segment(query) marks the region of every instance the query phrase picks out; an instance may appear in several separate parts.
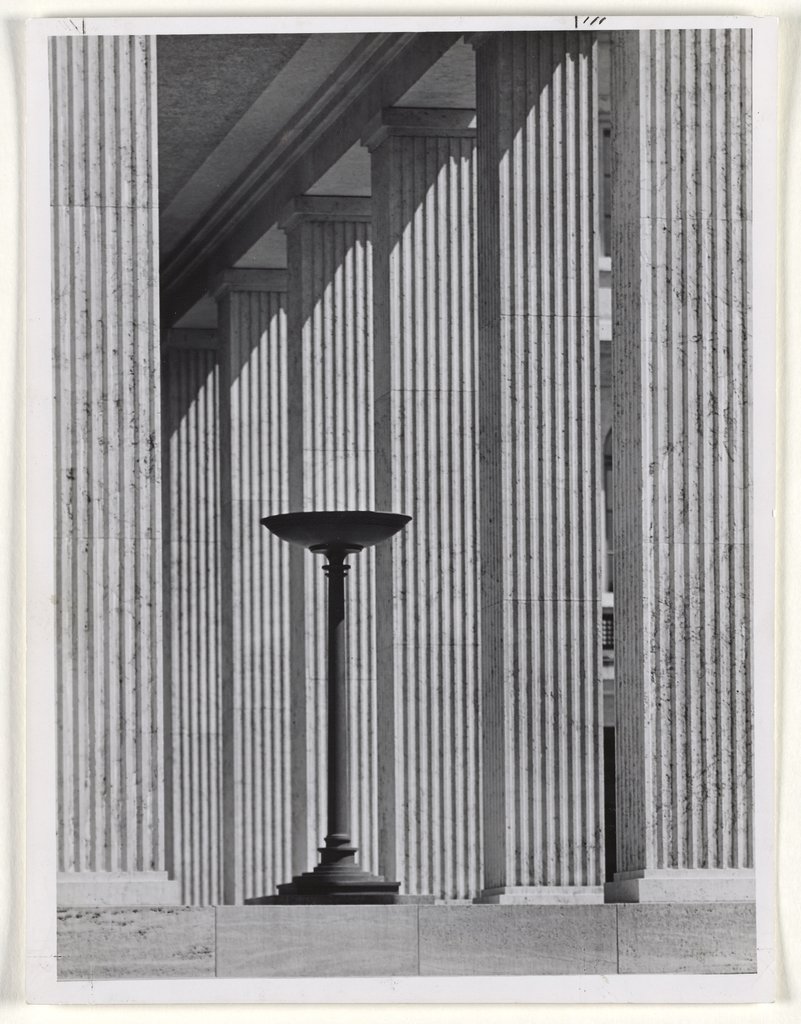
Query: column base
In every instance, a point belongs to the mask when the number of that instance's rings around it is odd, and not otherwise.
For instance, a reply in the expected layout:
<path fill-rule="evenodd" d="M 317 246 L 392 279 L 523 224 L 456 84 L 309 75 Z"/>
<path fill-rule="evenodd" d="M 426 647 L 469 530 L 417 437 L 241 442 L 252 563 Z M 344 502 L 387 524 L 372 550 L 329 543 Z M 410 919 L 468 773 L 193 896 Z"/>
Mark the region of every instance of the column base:
<path fill-rule="evenodd" d="M 311 871 L 295 876 L 292 881 L 277 885 L 277 895 L 249 898 L 244 901 L 249 905 L 301 904 L 318 903 L 396 903 L 402 900 L 399 894 L 400 882 L 386 880 L 382 877 L 363 870 L 355 863 L 356 849 L 349 844 L 341 846 L 331 845 L 320 848 L 321 862 Z"/>
<path fill-rule="evenodd" d="M 176 906 L 182 903 L 179 882 L 170 880 L 166 872 L 62 872 L 57 875 L 57 906 L 62 907 L 123 907 Z"/>
<path fill-rule="evenodd" d="M 507 886 L 484 889 L 474 902 L 480 904 L 528 905 L 569 905 L 604 904 L 604 887 L 599 886 Z"/>
<path fill-rule="evenodd" d="M 280 894 L 249 898 L 244 901 L 245 905 L 254 906 L 354 905 L 434 905 L 435 897 L 428 895 L 406 895 L 395 892 L 350 893 L 340 892 L 327 894 L 323 893 L 309 895 L 291 894 Z"/>
<path fill-rule="evenodd" d="M 297 905 L 320 904 L 395 904 L 410 901 L 411 897 L 404 897 L 399 894 L 400 882 L 393 882 L 351 866 L 347 871 L 334 865 L 319 865 L 314 871 L 295 876 L 291 882 L 278 885 L 276 895 L 249 898 L 245 900 L 245 905 Z"/>
<path fill-rule="evenodd" d="M 654 869 L 616 873 L 614 881 L 605 884 L 605 899 L 607 903 L 662 903 L 753 902 L 755 898 L 755 874 L 753 869 L 700 869 Z"/>

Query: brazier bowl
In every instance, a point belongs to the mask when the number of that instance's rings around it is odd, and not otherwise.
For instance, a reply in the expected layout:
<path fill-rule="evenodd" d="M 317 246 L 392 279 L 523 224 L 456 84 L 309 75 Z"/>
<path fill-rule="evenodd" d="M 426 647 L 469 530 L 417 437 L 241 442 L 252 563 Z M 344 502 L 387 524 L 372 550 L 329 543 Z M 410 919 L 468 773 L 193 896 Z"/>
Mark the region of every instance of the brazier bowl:
<path fill-rule="evenodd" d="M 335 548 L 358 551 L 365 547 L 376 545 L 390 538 L 408 523 L 412 517 L 401 514 L 361 510 L 347 511 L 316 511 L 287 513 L 262 518 L 261 523 L 281 539 L 305 547 L 322 551 Z"/>

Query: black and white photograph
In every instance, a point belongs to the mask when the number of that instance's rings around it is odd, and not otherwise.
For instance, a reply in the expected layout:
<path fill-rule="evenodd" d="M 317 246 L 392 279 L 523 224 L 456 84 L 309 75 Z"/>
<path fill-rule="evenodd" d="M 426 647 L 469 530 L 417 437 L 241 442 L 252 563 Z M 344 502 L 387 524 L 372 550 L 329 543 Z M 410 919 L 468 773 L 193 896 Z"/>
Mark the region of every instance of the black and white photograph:
<path fill-rule="evenodd" d="M 36 1002 L 551 1001 L 747 1002 L 773 998 L 773 748 L 774 268 L 775 24 L 755 18 L 570 18 L 64 19 L 29 23 L 29 342 L 28 538 L 36 531 L 27 625 L 40 639 L 29 659 L 29 998 Z"/>

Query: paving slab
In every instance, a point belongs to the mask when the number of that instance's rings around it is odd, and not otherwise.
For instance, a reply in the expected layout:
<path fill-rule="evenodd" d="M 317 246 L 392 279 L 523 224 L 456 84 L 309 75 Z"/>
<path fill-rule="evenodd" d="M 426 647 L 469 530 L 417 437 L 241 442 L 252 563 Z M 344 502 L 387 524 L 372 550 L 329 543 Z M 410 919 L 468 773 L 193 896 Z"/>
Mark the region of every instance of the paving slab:
<path fill-rule="evenodd" d="M 168 979 L 214 977 L 215 969 L 214 934 L 214 908 L 168 907 L 153 908 L 66 908 L 58 911 L 57 930 L 58 980 L 87 979 Z"/>
<path fill-rule="evenodd" d="M 555 905 L 477 905 L 420 907 L 420 975 L 477 975 L 609 974 L 617 971 L 616 926 L 615 908 L 602 905 L 559 906 Z"/>
<path fill-rule="evenodd" d="M 618 905 L 619 973 L 756 973 L 756 928 L 755 905 L 749 902 L 733 903 L 715 903 L 697 904 L 622 904 Z"/>
<path fill-rule="evenodd" d="M 415 976 L 418 970 L 417 907 L 400 905 L 338 906 L 303 905 L 293 906 L 256 906 L 217 907 L 217 977 L 378 976 Z"/>

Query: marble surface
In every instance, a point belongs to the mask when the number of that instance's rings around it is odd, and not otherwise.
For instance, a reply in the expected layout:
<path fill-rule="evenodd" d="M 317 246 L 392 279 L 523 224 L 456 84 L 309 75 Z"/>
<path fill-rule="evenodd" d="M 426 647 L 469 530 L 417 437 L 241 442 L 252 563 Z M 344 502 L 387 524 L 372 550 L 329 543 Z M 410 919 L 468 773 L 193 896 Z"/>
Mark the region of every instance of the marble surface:
<path fill-rule="evenodd" d="M 217 907 L 217 977 L 365 976 L 414 975 L 418 973 L 417 907 L 411 906 L 302 906 L 280 907 Z"/>
<path fill-rule="evenodd" d="M 527 975 L 667 973 L 729 974 L 753 972 L 757 966 L 754 904 L 719 903 L 674 905 L 538 906 L 436 905 L 376 906 L 338 906 L 70 909 L 60 911 L 58 919 L 59 978 L 325 977 Z"/>
<path fill-rule="evenodd" d="M 156 85 L 153 36 L 53 36 L 51 51 L 52 130 L 51 181 L 54 392 L 54 494 L 57 684 L 55 715 L 57 738 L 58 869 L 75 875 L 122 871 L 151 872 L 165 869 L 163 702 L 163 623 L 158 243 L 155 133 Z"/>
<path fill-rule="evenodd" d="M 186 978 L 215 977 L 215 935 L 214 908 L 170 907 L 141 908 L 65 909 L 58 912 L 57 932 L 58 980 L 109 978 Z"/>
<path fill-rule="evenodd" d="M 235 904 L 292 874 L 290 777 L 295 778 L 288 724 L 290 713 L 289 687 L 291 639 L 287 604 L 290 564 L 288 548 L 259 524 L 264 514 L 286 510 L 289 457 L 287 447 L 288 403 L 286 385 L 287 347 L 287 304 L 284 275 L 240 269 L 228 272 L 217 282 L 218 322 L 221 345 L 226 354 L 220 371 L 220 624 L 222 765 L 221 835 L 222 898 L 216 902 Z M 189 765 L 184 769 L 192 787 L 197 786 Z"/>
<path fill-rule="evenodd" d="M 605 900 L 610 903 L 676 903 L 753 902 L 755 898 L 755 873 L 753 869 L 732 869 L 698 868 L 694 869 L 674 869 L 617 873 L 614 881 L 605 885 Z"/>
<path fill-rule="evenodd" d="M 614 435 L 617 454 L 613 500 L 614 560 L 618 869 L 623 872 L 658 869 L 747 869 L 753 867 L 754 803 L 753 795 L 750 505 L 752 356 L 749 177 L 750 97 L 750 31 L 721 29 L 696 33 L 619 33 L 614 37 L 612 103 L 615 110 L 612 238 Z"/>
<path fill-rule="evenodd" d="M 601 617 L 598 422 L 599 387 L 596 212 L 593 203 L 598 148 L 596 39 L 592 33 L 492 33 L 476 50 L 479 351 L 477 373 L 479 416 L 481 667 L 482 695 L 483 885 L 492 889 L 522 886 L 598 886 L 602 882 L 603 836 L 599 622 Z"/>
<path fill-rule="evenodd" d="M 167 872 L 138 872 L 60 872 L 57 881 L 57 906 L 66 908 L 93 907 L 155 907 L 174 906 L 180 903 L 180 886 L 176 881 L 169 879 Z"/>
<path fill-rule="evenodd" d="M 391 543 L 376 549 L 376 596 L 378 797 L 381 861 L 407 892 L 447 898 L 472 898 L 481 888 L 481 706 L 479 656 L 478 437 L 475 170 L 476 155 L 472 112 L 406 108 L 387 111 L 371 139 L 374 219 L 376 507 L 407 512 L 413 520 Z"/>
<path fill-rule="evenodd" d="M 520 885 L 484 889 L 475 901 L 484 904 L 519 905 L 583 905 L 604 903 L 604 887 L 600 885 L 595 886 L 559 885 L 526 886 Z"/>
<path fill-rule="evenodd" d="M 755 905 L 751 903 L 712 903 L 708 904 L 634 904 L 618 906 L 618 933 L 619 973 L 750 973 L 756 971 L 756 928 Z"/>
<path fill-rule="evenodd" d="M 172 725 L 168 739 L 171 771 L 173 872 L 180 885 L 182 903 L 193 905 L 215 904 L 222 899 L 223 844 L 226 832 L 223 816 L 222 741 L 223 701 L 226 691 L 222 683 L 221 646 L 223 634 L 220 608 L 221 562 L 219 550 L 220 495 L 219 360 L 207 332 L 174 331 L 169 333 L 162 380 L 165 396 L 163 425 L 165 441 L 163 512 L 168 526 L 167 563 L 170 581 L 165 602 L 165 677 L 172 681 L 167 696 Z"/>
<path fill-rule="evenodd" d="M 616 908 L 600 906 L 546 907 L 497 906 L 421 907 L 419 911 L 420 975 L 451 975 L 512 974 L 519 975 L 616 973 Z"/>

